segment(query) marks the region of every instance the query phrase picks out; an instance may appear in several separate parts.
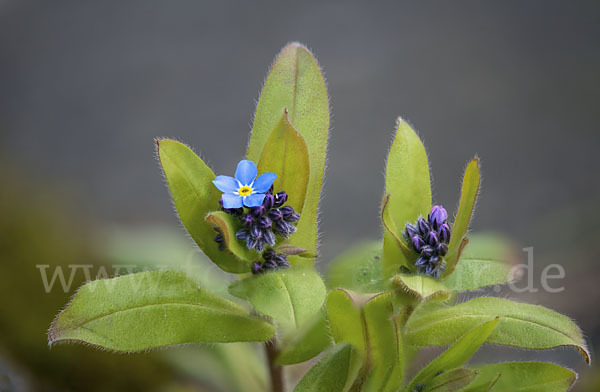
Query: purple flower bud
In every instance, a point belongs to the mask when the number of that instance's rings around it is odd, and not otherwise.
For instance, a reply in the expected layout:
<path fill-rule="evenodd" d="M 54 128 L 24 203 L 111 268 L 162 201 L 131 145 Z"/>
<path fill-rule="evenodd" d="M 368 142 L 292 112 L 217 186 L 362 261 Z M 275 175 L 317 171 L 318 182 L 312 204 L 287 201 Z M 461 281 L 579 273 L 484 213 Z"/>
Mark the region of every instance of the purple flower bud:
<path fill-rule="evenodd" d="M 279 210 L 283 215 L 285 217 L 294 213 L 295 212 L 293 208 L 290 206 L 284 206 L 280 208 L 279 209 Z"/>
<path fill-rule="evenodd" d="M 261 205 L 262 206 L 252 207 L 250 210 L 250 212 L 253 216 L 258 217 L 263 216 L 266 211 L 266 209 Z"/>
<path fill-rule="evenodd" d="M 253 225 L 250 229 L 250 234 L 253 239 L 258 239 L 262 237 L 262 232 L 261 228 L 257 225 Z"/>
<path fill-rule="evenodd" d="M 275 258 L 272 258 L 264 262 L 263 266 L 265 270 L 270 270 L 275 269 L 277 268 L 277 264 L 274 259 Z"/>
<path fill-rule="evenodd" d="M 415 263 L 416 266 L 424 266 L 428 264 L 428 258 L 422 256 L 418 258 Z"/>
<path fill-rule="evenodd" d="M 431 264 L 427 264 L 425 267 L 425 274 L 428 275 L 432 275 L 433 272 L 435 267 Z"/>
<path fill-rule="evenodd" d="M 416 235 L 418 235 L 418 232 L 416 227 L 410 223 L 407 223 L 405 227 L 406 238 L 411 239 Z"/>
<path fill-rule="evenodd" d="M 416 252 L 421 252 L 422 247 L 424 244 L 424 242 L 422 238 L 418 235 L 414 235 L 411 239 L 411 242 L 413 247 Z"/>
<path fill-rule="evenodd" d="M 440 241 L 446 244 L 448 244 L 450 240 L 451 234 L 451 230 L 448 224 L 444 223 L 440 227 L 438 231 L 439 233 L 439 237 Z"/>
<path fill-rule="evenodd" d="M 224 238 L 221 233 L 219 233 L 214 237 L 214 241 L 218 244 L 218 249 L 221 251 L 225 250 L 225 245 Z"/>
<path fill-rule="evenodd" d="M 223 208 L 223 200 L 221 199 L 220 198 L 219 203 L 220 207 Z"/>
<path fill-rule="evenodd" d="M 274 197 L 272 194 L 268 193 L 267 193 L 265 197 L 262 205 L 266 210 L 270 210 L 273 206 L 274 202 Z"/>
<path fill-rule="evenodd" d="M 263 258 L 264 260 L 268 260 L 272 258 L 276 253 L 273 249 L 267 249 L 263 254 Z"/>
<path fill-rule="evenodd" d="M 255 274 L 259 274 L 263 272 L 264 272 L 263 269 L 262 264 L 256 262 L 252 264 L 251 269 L 252 273 Z"/>
<path fill-rule="evenodd" d="M 441 258 L 437 256 L 433 256 L 429 258 L 429 264 L 434 265 L 434 266 L 439 264 L 441 262 Z"/>
<path fill-rule="evenodd" d="M 251 250 L 255 249 L 255 248 L 257 244 L 258 240 L 254 239 L 252 239 L 254 238 L 250 235 L 246 237 L 246 247 Z"/>
<path fill-rule="evenodd" d="M 274 195 L 274 202 L 273 206 L 276 208 L 278 208 L 280 207 L 287 201 L 288 197 L 287 193 L 285 192 L 280 192 Z"/>
<path fill-rule="evenodd" d="M 260 217 L 257 222 L 258 226 L 262 229 L 266 229 L 271 227 L 272 223 L 271 221 L 268 217 L 264 216 L 262 217 Z"/>
<path fill-rule="evenodd" d="M 264 249 L 266 244 L 263 238 L 260 238 L 256 240 L 256 243 L 254 249 L 259 252 L 262 252 Z"/>
<path fill-rule="evenodd" d="M 280 221 L 283 217 L 283 215 L 279 210 L 273 209 L 269 211 L 269 218 L 273 221 L 275 222 Z"/>
<path fill-rule="evenodd" d="M 424 237 L 430 232 L 430 227 L 429 225 L 424 218 L 420 217 L 419 217 L 417 221 L 417 227 L 420 235 Z"/>
<path fill-rule="evenodd" d="M 426 238 L 426 242 L 433 247 L 437 246 L 437 245 L 439 242 L 438 236 L 436 232 L 435 231 L 431 231 L 427 234 Z"/>
<path fill-rule="evenodd" d="M 268 229 L 263 230 L 263 239 L 268 245 L 273 246 L 275 245 L 276 241 L 276 240 L 275 236 L 273 232 L 270 228 Z"/>
<path fill-rule="evenodd" d="M 436 248 L 436 253 L 440 256 L 444 256 L 447 254 L 448 250 L 448 246 L 445 243 L 441 242 L 443 243 L 439 243 Z"/>
<path fill-rule="evenodd" d="M 436 230 L 444 223 L 445 223 L 448 217 L 447 211 L 441 206 L 437 205 L 432 207 L 432 209 L 429 215 L 428 214 L 428 219 L 431 226 Z"/>
<path fill-rule="evenodd" d="M 276 222 L 275 228 L 281 235 L 285 237 L 290 234 L 293 234 L 296 230 L 296 228 L 292 225 L 288 223 L 283 220 L 279 220 L 281 221 Z"/>
<path fill-rule="evenodd" d="M 245 214 L 241 219 L 243 225 L 247 227 L 249 227 L 253 224 L 255 220 L 253 216 L 249 214 Z"/>
<path fill-rule="evenodd" d="M 301 216 L 297 213 L 295 212 L 287 216 L 284 216 L 284 220 L 289 223 L 291 223 L 299 221 L 300 217 Z"/>
<path fill-rule="evenodd" d="M 424 257 L 428 258 L 432 256 L 434 252 L 434 248 L 429 245 L 424 245 L 421 249 L 421 255 Z"/>
<path fill-rule="evenodd" d="M 276 254 L 273 258 L 272 260 L 276 263 L 277 266 L 282 267 L 287 267 L 289 266 L 289 262 L 287 260 L 286 256 L 282 254 Z"/>
<path fill-rule="evenodd" d="M 249 234 L 248 230 L 244 229 L 240 229 L 242 230 L 237 231 L 235 235 L 237 239 L 243 241 L 247 238 Z"/>

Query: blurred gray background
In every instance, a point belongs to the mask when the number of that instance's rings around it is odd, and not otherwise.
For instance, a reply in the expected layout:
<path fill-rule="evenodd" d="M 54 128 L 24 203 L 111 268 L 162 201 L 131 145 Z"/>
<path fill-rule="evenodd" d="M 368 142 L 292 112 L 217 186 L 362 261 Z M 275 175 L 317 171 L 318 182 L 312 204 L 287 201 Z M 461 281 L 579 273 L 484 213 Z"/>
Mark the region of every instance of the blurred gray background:
<path fill-rule="evenodd" d="M 462 168 L 476 153 L 481 157 L 484 180 L 473 228 L 507 233 L 520 247 L 534 246 L 538 287 L 540 271 L 549 263 L 561 263 L 567 273 L 562 294 L 535 293 L 528 300 L 555 308 L 578 320 L 594 344 L 600 341 L 597 305 L 600 299 L 598 245 L 600 230 L 599 135 L 600 109 L 600 3 L 592 1 L 318 2 L 88 1 L 0 1 L 0 148 L 6 172 L 14 168 L 55 189 L 85 223 L 96 224 L 178 224 L 155 156 L 153 137 L 174 137 L 194 147 L 217 173 L 230 174 L 244 154 L 256 100 L 272 59 L 286 42 L 297 40 L 311 48 L 324 69 L 331 99 L 332 125 L 321 219 L 320 268 L 359 238 L 376 238 L 381 234 L 378 213 L 384 181 L 384 160 L 393 134 L 395 118 L 400 115 L 415 125 L 428 150 L 434 182 L 434 199 L 453 210 L 457 204 Z"/>

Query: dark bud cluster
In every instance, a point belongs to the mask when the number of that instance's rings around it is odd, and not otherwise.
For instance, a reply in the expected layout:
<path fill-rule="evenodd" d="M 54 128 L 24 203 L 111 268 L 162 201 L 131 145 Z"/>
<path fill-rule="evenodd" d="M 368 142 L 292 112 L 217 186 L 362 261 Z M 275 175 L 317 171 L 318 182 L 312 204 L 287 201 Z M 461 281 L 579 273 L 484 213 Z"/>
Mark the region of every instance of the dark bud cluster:
<path fill-rule="evenodd" d="M 415 264 L 419 274 L 423 274 L 437 278 L 442 274 L 445 268 L 445 263 L 442 258 L 447 254 L 451 233 L 450 227 L 447 223 L 448 214 L 444 208 L 436 205 L 432 209 L 427 218 L 419 217 L 415 225 L 407 223 L 405 230 L 405 235 L 412 248 L 420 255 Z"/>
<path fill-rule="evenodd" d="M 290 206 L 284 206 L 289 197 L 286 192 L 273 193 L 272 187 L 266 194 L 262 205 L 256 207 L 228 209 L 224 208 L 221 200 L 220 202 L 222 211 L 239 219 L 242 224 L 243 228 L 237 231 L 235 235 L 238 241 L 243 241 L 248 249 L 263 253 L 264 262 L 253 263 L 252 270 L 255 274 L 289 266 L 286 256 L 282 254 L 277 254 L 267 247 L 275 246 L 277 237 L 286 238 L 295 232 L 296 228 L 293 224 L 300 219 L 300 215 Z M 219 232 L 213 240 L 219 244 L 219 250 L 225 250 L 224 236 Z"/>
<path fill-rule="evenodd" d="M 271 270 L 275 270 L 289 267 L 290 265 L 285 255 L 278 253 L 271 249 L 267 249 L 263 254 L 263 262 L 256 262 L 252 264 L 251 270 L 253 274 L 259 274 L 267 272 Z"/>
<path fill-rule="evenodd" d="M 296 231 L 296 227 L 292 223 L 298 222 L 300 215 L 291 207 L 282 205 L 287 201 L 288 197 L 285 192 L 281 192 L 274 194 L 269 189 L 261 206 L 248 208 L 246 214 L 242 208 L 231 212 L 225 209 L 224 211 L 239 218 L 244 228 L 240 229 L 236 234 L 236 238 L 241 241 L 245 241 L 247 248 L 262 252 L 268 246 L 274 246 L 276 241 L 276 235 L 285 238 Z"/>

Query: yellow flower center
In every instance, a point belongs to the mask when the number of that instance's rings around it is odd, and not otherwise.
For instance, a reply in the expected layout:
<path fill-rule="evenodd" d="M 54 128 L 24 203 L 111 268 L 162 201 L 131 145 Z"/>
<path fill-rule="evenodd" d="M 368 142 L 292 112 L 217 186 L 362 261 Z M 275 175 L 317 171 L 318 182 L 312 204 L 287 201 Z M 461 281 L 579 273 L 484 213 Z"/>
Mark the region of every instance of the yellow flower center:
<path fill-rule="evenodd" d="M 238 193 L 241 196 L 247 196 L 251 194 L 252 194 L 253 190 L 250 186 L 241 186 L 243 187 L 239 188 Z"/>

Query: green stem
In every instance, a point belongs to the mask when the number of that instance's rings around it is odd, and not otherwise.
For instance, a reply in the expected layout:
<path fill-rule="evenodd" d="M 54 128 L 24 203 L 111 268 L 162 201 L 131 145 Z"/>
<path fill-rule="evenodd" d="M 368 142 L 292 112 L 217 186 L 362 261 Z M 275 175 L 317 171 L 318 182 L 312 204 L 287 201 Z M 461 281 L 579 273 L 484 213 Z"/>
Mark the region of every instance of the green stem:
<path fill-rule="evenodd" d="M 275 363 L 275 359 L 278 354 L 278 352 L 275 339 L 265 342 L 265 350 L 267 358 L 269 368 L 269 372 L 271 381 L 272 392 L 284 392 L 284 386 L 283 367 Z"/>

